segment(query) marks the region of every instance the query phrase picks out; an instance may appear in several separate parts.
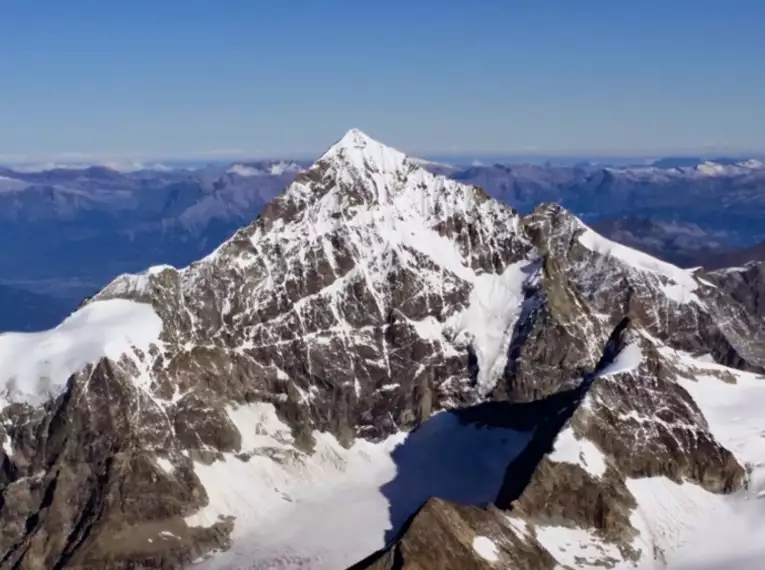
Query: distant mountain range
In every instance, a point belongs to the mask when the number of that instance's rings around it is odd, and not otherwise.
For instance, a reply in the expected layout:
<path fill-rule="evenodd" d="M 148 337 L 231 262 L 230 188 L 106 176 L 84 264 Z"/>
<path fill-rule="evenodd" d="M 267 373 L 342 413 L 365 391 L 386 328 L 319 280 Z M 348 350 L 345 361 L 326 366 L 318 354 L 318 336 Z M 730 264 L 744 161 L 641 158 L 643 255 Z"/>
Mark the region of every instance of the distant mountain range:
<path fill-rule="evenodd" d="M 305 162 L 288 160 L 214 164 L 195 169 L 180 168 L 116 169 L 100 166 L 21 171 L 0 167 L 0 240 L 7 245 L 0 250 L 0 282 L 7 286 L 0 307 L 0 330 L 45 328 L 56 322 L 83 299 L 117 275 L 162 262 L 181 267 L 206 254 L 244 224 L 258 216 L 265 205 L 309 165 Z M 476 185 L 525 215 L 542 202 L 557 202 L 609 237 L 683 266 L 724 264 L 762 255 L 763 247 L 748 249 L 765 238 L 765 164 L 756 160 L 666 158 L 646 165 L 607 167 L 584 163 L 571 166 L 504 164 L 461 166 L 426 160 L 417 161 L 423 168 L 464 183 Z M 11 309 L 14 290 L 51 298 L 50 308 L 38 310 L 41 304 L 23 302 L 28 308 L 20 319 Z"/>

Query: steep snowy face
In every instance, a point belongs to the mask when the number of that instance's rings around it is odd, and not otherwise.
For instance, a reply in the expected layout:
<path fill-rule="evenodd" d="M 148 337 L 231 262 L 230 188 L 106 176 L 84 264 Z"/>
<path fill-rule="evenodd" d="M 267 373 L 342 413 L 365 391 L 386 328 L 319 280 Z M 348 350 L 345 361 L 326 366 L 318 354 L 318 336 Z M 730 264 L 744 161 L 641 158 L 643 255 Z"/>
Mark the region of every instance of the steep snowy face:
<path fill-rule="evenodd" d="M 460 184 L 430 173 L 398 151 L 376 142 L 357 130 L 351 130 L 322 156 L 306 175 L 299 177 L 263 214 L 266 223 L 252 227 L 250 238 L 254 246 L 264 242 L 278 240 L 288 246 L 311 246 L 339 233 L 359 241 L 361 262 L 373 261 L 385 254 L 403 256 L 402 263 L 410 263 L 415 255 L 423 255 L 459 277 L 470 278 L 472 269 L 496 269 L 491 257 L 507 247 L 517 255 L 521 247 L 512 243 L 517 234 L 518 217 L 509 209 L 492 200 L 479 188 Z"/>

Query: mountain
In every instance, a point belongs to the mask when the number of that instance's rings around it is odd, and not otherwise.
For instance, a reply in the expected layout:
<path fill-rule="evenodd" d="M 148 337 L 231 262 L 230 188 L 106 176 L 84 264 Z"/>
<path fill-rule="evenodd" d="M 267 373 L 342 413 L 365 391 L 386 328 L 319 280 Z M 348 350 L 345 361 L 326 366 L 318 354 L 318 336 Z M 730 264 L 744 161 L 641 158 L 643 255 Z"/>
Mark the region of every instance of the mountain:
<path fill-rule="evenodd" d="M 761 411 L 765 401 L 765 327 L 744 288 L 734 296 L 728 275 L 686 271 L 602 237 L 561 206 L 545 204 L 524 217 L 476 187 L 433 175 L 402 154 L 353 129 L 303 172 L 252 221 L 203 258 L 181 269 L 163 265 L 115 279 L 54 330 L 0 336 L 0 568 L 422 568 L 557 567 L 588 568 L 683 563 L 700 553 L 705 524 L 729 530 L 722 556 L 763 555 L 760 541 L 763 443 Z"/>
<path fill-rule="evenodd" d="M 540 202 L 556 202 L 585 220 L 592 223 L 605 219 L 628 217 L 650 218 L 657 221 L 696 225 L 711 233 L 726 233 L 732 247 L 747 246 L 765 238 L 762 221 L 765 217 L 765 168 L 761 162 L 752 159 L 733 163 L 720 163 L 705 161 L 682 166 L 656 165 L 619 167 L 511 165 L 476 166 L 449 172 L 450 177 L 468 184 L 478 184 L 494 197 L 509 204 L 522 213 L 531 212 Z"/>

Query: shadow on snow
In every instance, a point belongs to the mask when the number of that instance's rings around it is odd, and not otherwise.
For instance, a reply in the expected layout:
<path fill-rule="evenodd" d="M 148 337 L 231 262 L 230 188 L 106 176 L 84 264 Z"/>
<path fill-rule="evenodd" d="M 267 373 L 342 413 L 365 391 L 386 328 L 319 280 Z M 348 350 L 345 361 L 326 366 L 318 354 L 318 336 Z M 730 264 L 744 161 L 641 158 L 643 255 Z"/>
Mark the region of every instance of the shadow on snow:
<path fill-rule="evenodd" d="M 524 491 L 543 456 L 552 451 L 555 439 L 582 402 L 593 381 L 608 369 L 613 369 L 623 346 L 623 335 L 629 323 L 626 318 L 613 332 L 595 372 L 584 377 L 577 387 L 529 403 L 514 403 L 503 401 L 486 402 L 467 408 L 438 413 L 413 431 L 390 455 L 396 466 L 396 476 L 379 488 L 388 503 L 390 527 L 385 534 L 385 547 L 352 566 L 348 570 L 361 570 L 380 558 L 406 531 L 421 507 L 431 498 L 439 498 L 456 504 L 488 507 L 492 504 L 506 510 Z"/>

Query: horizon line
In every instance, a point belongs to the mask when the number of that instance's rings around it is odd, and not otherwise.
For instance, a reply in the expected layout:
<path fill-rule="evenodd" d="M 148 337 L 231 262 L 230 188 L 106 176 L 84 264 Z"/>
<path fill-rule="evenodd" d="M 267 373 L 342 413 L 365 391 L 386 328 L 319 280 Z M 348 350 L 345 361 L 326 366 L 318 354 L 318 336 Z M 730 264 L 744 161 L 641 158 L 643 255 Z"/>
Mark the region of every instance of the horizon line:
<path fill-rule="evenodd" d="M 0 153 L 0 166 L 8 168 L 50 164 L 55 169 L 57 164 L 81 167 L 131 163 L 139 164 L 150 163 L 158 165 L 164 162 L 207 163 L 293 160 L 298 161 L 315 161 L 324 151 L 304 151 L 267 153 L 242 151 L 218 151 L 179 153 L 103 153 L 71 152 L 37 154 L 15 153 Z M 520 159 L 524 158 L 540 160 L 572 159 L 581 160 L 595 159 L 636 160 L 671 158 L 754 158 L 765 157 L 765 149 L 705 148 L 701 149 L 668 149 L 624 151 L 618 150 L 553 150 L 547 151 L 535 149 L 499 150 L 479 150 L 403 151 L 407 156 L 428 160 L 468 159 L 472 160 L 491 159 Z"/>

